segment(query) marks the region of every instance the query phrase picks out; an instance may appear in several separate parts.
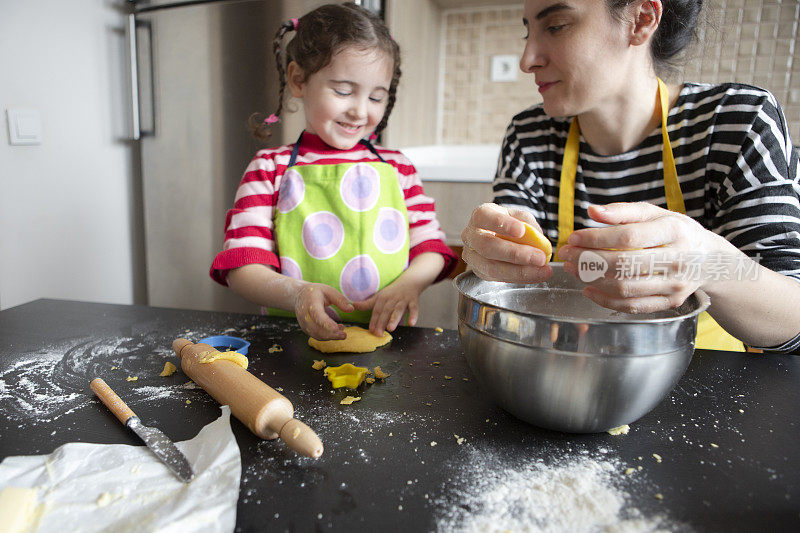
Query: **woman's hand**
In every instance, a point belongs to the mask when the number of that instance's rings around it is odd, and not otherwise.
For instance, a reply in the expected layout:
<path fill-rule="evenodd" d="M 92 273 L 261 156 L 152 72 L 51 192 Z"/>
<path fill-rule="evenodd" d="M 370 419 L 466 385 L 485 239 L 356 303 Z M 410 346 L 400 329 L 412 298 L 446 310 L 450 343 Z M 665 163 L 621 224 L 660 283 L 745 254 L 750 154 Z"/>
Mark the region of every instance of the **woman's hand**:
<path fill-rule="evenodd" d="M 521 237 L 525 230 L 521 220 L 541 231 L 539 224 L 529 212 L 513 208 L 507 208 L 491 203 L 485 203 L 474 210 L 467 226 L 461 234 L 464 247 L 462 258 L 479 277 L 486 280 L 519 283 L 535 283 L 548 279 L 552 274 L 552 269 L 547 263 L 547 258 L 544 252 L 532 246 L 518 244 L 501 238 L 496 235 L 501 234 L 511 237 Z"/>
<path fill-rule="evenodd" d="M 733 262 L 743 256 L 735 247 L 722 237 L 707 230 L 691 218 L 644 202 L 634 203 L 614 203 L 603 206 L 591 206 L 588 211 L 592 219 L 611 226 L 577 230 L 569 237 L 568 242 L 559 252 L 559 258 L 565 262 L 565 270 L 588 283 L 583 294 L 603 307 L 629 313 L 645 313 L 674 308 L 680 305 L 696 290 L 713 282 L 712 270 L 716 272 L 734 267 Z M 593 280 L 585 266 L 586 252 L 592 252 L 591 258 L 605 261 L 607 268 L 602 276 Z M 584 267 L 579 263 L 583 259 Z"/>
<path fill-rule="evenodd" d="M 334 305 L 345 312 L 351 312 L 354 308 L 351 302 L 339 292 L 330 286 L 319 283 L 304 283 L 295 295 L 294 311 L 301 329 L 311 337 L 319 340 L 342 339 L 346 337 L 343 324 L 334 321 L 335 312 L 329 306 Z"/>

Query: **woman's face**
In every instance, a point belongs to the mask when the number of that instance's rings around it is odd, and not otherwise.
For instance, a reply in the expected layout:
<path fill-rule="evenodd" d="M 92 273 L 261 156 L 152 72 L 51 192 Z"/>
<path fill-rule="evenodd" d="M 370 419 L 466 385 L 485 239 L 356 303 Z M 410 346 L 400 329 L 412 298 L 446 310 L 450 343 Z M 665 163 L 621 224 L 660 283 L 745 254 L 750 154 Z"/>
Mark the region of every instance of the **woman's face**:
<path fill-rule="evenodd" d="M 631 54 L 626 53 L 630 44 L 626 34 L 627 25 L 612 18 L 604 0 L 526 0 L 524 7 L 524 23 L 527 34 L 525 47 L 519 66 L 524 72 L 534 74 L 536 83 L 543 98 L 544 111 L 551 116 L 573 116 L 592 110 L 617 93 L 629 77 Z"/>

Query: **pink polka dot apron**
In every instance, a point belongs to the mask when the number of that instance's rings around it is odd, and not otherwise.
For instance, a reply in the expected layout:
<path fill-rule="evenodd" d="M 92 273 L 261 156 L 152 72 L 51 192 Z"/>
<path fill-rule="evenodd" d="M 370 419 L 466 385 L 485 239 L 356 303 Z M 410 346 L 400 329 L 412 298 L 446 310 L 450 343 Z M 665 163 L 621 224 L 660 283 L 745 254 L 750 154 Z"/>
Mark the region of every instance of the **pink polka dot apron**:
<path fill-rule="evenodd" d="M 338 290 L 351 301 L 365 300 L 393 281 L 408 267 L 409 249 L 408 217 L 403 193 L 394 167 L 384 161 L 368 140 L 360 141 L 377 157 L 377 161 L 295 166 L 302 134 L 294 146 L 287 168 L 281 180 L 275 214 L 275 234 L 282 275 L 328 285 Z M 336 309 L 342 321 L 369 322 L 371 311 L 343 312 Z M 269 309 L 269 314 L 288 314 Z"/>

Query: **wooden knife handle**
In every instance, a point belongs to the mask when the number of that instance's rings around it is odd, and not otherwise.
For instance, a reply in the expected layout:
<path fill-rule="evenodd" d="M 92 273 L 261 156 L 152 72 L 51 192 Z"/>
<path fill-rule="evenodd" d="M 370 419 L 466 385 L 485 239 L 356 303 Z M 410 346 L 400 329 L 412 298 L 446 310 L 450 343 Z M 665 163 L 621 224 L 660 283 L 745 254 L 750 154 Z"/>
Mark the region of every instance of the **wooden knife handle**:
<path fill-rule="evenodd" d="M 90 388 L 97 396 L 125 426 L 129 417 L 136 416 L 134 412 L 127 405 L 111 388 L 102 378 L 95 378 L 90 384 Z"/>

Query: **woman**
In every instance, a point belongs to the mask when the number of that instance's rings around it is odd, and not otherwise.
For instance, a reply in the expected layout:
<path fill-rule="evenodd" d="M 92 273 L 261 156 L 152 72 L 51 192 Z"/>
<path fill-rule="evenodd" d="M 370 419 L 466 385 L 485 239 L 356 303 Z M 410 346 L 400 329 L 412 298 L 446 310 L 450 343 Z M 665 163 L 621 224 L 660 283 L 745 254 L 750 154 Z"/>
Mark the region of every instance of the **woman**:
<path fill-rule="evenodd" d="M 556 246 L 556 257 L 572 275 L 580 276 L 579 257 L 590 251 L 609 265 L 605 275 L 588 283 L 584 295 L 604 307 L 626 312 L 653 312 L 678 306 L 694 291 L 701 288 L 711 297 L 710 317 L 701 317 L 697 347 L 742 350 L 744 345 L 782 352 L 795 351 L 800 345 L 800 210 L 797 154 L 792 150 L 785 119 L 773 95 L 759 88 L 737 84 L 708 85 L 694 84 L 666 85 L 657 77 L 693 39 L 702 0 L 526 0 L 524 10 L 526 43 L 520 69 L 533 75 L 544 102 L 517 115 L 508 127 L 494 184 L 495 203 L 477 207 L 462 235 L 465 246 L 463 259 L 483 279 L 523 283 L 541 282 L 553 273 L 542 251 L 497 237 L 524 235 L 522 220 L 540 229 Z"/>

